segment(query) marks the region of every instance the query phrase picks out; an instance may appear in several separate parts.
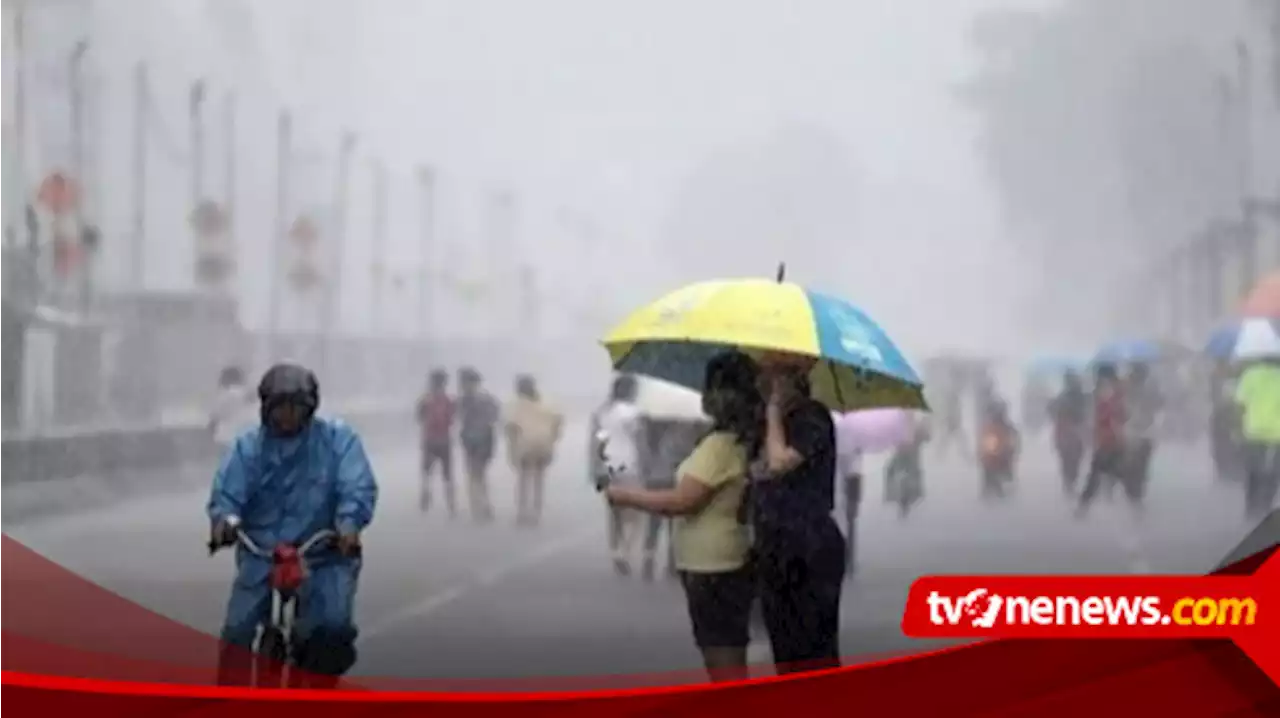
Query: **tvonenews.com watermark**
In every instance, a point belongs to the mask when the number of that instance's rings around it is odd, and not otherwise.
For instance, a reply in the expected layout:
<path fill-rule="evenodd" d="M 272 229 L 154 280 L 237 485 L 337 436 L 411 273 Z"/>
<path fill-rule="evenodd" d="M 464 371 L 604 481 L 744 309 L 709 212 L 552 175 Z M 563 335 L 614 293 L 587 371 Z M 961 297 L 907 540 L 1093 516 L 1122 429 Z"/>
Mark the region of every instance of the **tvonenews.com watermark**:
<path fill-rule="evenodd" d="M 1051 596 L 1001 595 L 980 587 L 963 596 L 951 596 L 932 591 L 926 597 L 930 622 L 936 626 L 968 624 L 976 628 L 989 629 L 1001 624 L 1051 626 L 1057 625 L 1068 626 L 1253 626 L 1256 621 L 1258 607 L 1255 598 L 1179 597 L 1166 612 L 1161 596 Z"/>
<path fill-rule="evenodd" d="M 1280 595 L 1274 575 L 1276 567 L 1267 566 L 1252 576 L 939 576 L 918 578 L 908 593 L 902 626 L 905 634 L 914 637 L 1146 637 L 1235 638 L 1242 635 L 1271 635 L 1280 625 Z"/>

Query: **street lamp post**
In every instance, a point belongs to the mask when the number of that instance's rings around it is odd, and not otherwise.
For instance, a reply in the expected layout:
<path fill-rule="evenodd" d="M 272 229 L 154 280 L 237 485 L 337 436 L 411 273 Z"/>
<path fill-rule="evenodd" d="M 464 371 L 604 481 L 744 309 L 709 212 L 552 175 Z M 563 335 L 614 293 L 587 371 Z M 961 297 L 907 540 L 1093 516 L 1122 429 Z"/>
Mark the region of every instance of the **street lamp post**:
<path fill-rule="evenodd" d="M 289 227 L 288 213 L 289 178 L 292 153 L 292 114 L 287 110 L 281 110 L 277 123 L 277 177 L 275 231 L 272 238 L 270 295 L 268 324 L 269 362 L 274 362 L 279 358 L 281 309 L 284 277 L 283 256 L 283 246 L 286 241 Z"/>
<path fill-rule="evenodd" d="M 138 62 L 135 67 L 134 87 L 133 188 L 133 228 L 130 251 L 130 272 L 132 288 L 140 293 L 144 288 L 146 277 L 146 255 L 147 167 L 147 149 L 149 97 L 149 85 L 148 68 L 145 62 Z"/>
<path fill-rule="evenodd" d="M 374 160 L 372 165 L 373 175 L 372 250 L 370 311 L 371 315 L 368 325 L 376 336 L 380 336 L 379 332 L 386 328 L 382 321 L 384 294 L 384 281 L 387 271 L 385 256 L 388 224 L 388 204 L 387 169 L 380 160 Z"/>
<path fill-rule="evenodd" d="M 431 168 L 421 165 L 416 173 L 420 191 L 421 215 L 421 227 L 418 310 L 418 334 L 425 341 L 429 341 L 433 335 L 434 303 L 434 288 L 431 281 L 431 267 L 436 258 L 435 244 L 436 218 L 436 186 L 437 178 Z"/>
<path fill-rule="evenodd" d="M 334 364 L 333 349 L 340 332 L 340 305 L 344 278 L 345 252 L 347 232 L 348 198 L 350 182 L 350 170 L 358 136 L 352 131 L 345 131 L 340 141 L 334 202 L 333 243 L 329 264 L 330 276 L 325 297 L 325 337 L 322 363 L 327 374 Z"/>
<path fill-rule="evenodd" d="M 84 85 L 83 72 L 85 56 L 88 50 L 88 41 L 82 39 L 74 46 L 69 61 L 69 99 L 71 119 L 71 174 L 75 184 L 77 197 L 72 207 L 71 217 L 75 232 L 74 242 L 79 251 L 80 261 L 78 266 L 80 283 L 80 298 L 82 309 L 88 309 L 92 284 L 92 269 L 90 265 L 90 253 L 85 241 L 90 236 L 85 223 L 84 202 L 88 184 L 85 180 L 84 143 Z"/>

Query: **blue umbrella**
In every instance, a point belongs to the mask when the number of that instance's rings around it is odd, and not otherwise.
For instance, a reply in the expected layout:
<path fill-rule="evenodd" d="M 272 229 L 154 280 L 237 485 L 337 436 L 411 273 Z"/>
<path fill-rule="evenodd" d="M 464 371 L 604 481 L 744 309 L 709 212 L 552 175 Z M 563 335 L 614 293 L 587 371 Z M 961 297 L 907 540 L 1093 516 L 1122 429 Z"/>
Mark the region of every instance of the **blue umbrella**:
<path fill-rule="evenodd" d="M 1138 362 L 1151 362 L 1160 359 L 1163 353 L 1160 345 L 1152 340 L 1134 339 L 1113 341 L 1104 345 L 1099 349 L 1092 362 L 1094 364 L 1114 363 L 1119 364 Z"/>
<path fill-rule="evenodd" d="M 1221 326 L 1211 333 L 1204 347 L 1204 353 L 1210 357 L 1222 359 L 1229 358 L 1233 350 L 1240 331 L 1240 324 L 1226 326 Z"/>

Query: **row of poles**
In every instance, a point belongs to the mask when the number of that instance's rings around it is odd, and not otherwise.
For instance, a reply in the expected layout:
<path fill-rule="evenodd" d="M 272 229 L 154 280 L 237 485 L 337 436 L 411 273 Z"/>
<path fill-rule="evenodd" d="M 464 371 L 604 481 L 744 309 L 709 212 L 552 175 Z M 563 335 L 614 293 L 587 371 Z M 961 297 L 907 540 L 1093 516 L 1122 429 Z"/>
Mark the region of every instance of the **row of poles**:
<path fill-rule="evenodd" d="M 182 152 L 190 166 L 189 193 L 193 219 L 198 207 L 213 202 L 224 216 L 220 241 L 228 255 L 235 244 L 237 197 L 237 97 L 231 90 L 219 96 L 223 147 L 221 201 L 212 201 L 206 170 L 207 111 L 213 100 L 207 81 L 196 80 L 189 90 L 189 153 Z M 124 250 L 127 255 L 124 279 L 130 287 L 141 290 L 146 286 L 148 269 L 149 162 L 154 133 L 167 127 L 155 108 L 149 65 L 142 60 L 134 66 L 132 81 L 131 219 Z M 324 202 L 331 210 L 324 234 L 324 286 L 304 299 L 316 311 L 323 334 L 336 335 L 347 266 L 343 258 L 349 229 L 348 206 L 358 142 L 357 133 L 345 130 L 337 143 L 335 183 Z M 271 270 L 266 329 L 273 338 L 281 333 L 286 293 L 285 250 L 295 218 L 292 207 L 294 165 L 299 160 L 294 112 L 281 109 L 276 121 L 276 208 L 270 248 Z M 433 276 L 429 264 L 442 258 L 436 244 L 438 173 L 429 166 L 419 165 L 412 178 L 417 186 L 420 266 L 417 273 L 416 326 L 420 339 L 430 333 L 431 315 L 437 297 L 435 280 L 445 278 L 442 271 Z M 67 98 L 70 144 L 66 173 L 77 188 L 77 199 L 68 218 L 79 231 L 94 224 L 83 203 L 86 185 L 86 129 L 85 66 L 90 44 L 85 38 L 77 43 L 67 60 Z M 385 314 L 389 269 L 385 259 L 389 241 L 389 172 L 384 162 L 373 161 L 373 220 L 368 232 L 372 257 L 372 290 L 368 308 L 375 323 Z M 4 151 L 13 153 L 23 176 L 23 205 L 30 208 L 37 203 L 27 190 L 28 94 L 24 2 L 11 8 L 16 61 L 14 106 L 16 142 Z M 488 208 L 489 252 L 509 262 L 515 230 L 515 195 L 502 191 Z M 77 275 L 35 276 L 41 296 L 51 287 L 68 291 L 71 279 L 80 279 L 79 296 L 84 310 L 91 310 L 95 296 L 92 267 L 97 241 L 90 246 L 83 231 L 77 238 L 82 253 Z M 512 278 L 519 289 L 521 320 L 527 327 L 539 314 L 535 274 L 531 267 L 522 266 Z M 35 219 L 28 221 L 29 243 L 34 266 L 41 266 L 44 253 Z"/>
<path fill-rule="evenodd" d="M 188 147 L 175 151 L 169 126 L 154 99 L 150 64 L 138 60 L 132 72 L 132 154 L 129 158 L 129 225 L 120 251 L 125 256 L 123 278 L 131 288 L 146 291 L 150 243 L 148 219 L 151 158 L 162 142 L 189 170 L 188 200 L 194 219 L 198 207 L 214 202 L 226 218 L 220 242 L 228 252 L 236 245 L 239 169 L 237 165 L 238 103 L 236 91 L 213 92 L 209 82 L 199 79 L 188 87 Z M 323 285 L 292 297 L 287 288 L 287 250 L 293 222 L 294 173 L 302 155 L 298 146 L 296 114 L 285 108 L 276 115 L 275 140 L 276 149 L 275 210 L 269 250 L 271 269 L 265 330 L 273 339 L 284 332 L 287 299 L 301 299 L 308 313 L 313 311 L 328 348 L 339 331 L 340 299 L 349 282 L 346 249 L 349 234 L 349 200 L 361 141 L 356 132 L 342 132 L 324 161 L 334 160 L 334 185 L 322 192 L 329 210 L 324 227 Z M 535 335 L 543 308 L 537 270 L 514 257 L 518 198 L 509 192 L 494 192 L 485 206 L 485 265 L 504 272 L 500 282 L 508 283 L 521 333 Z M 414 176 L 420 265 L 416 275 L 416 337 L 428 338 L 438 306 L 440 284 L 456 285 L 453 275 L 438 265 L 445 258 L 439 247 L 439 173 L 429 165 L 419 165 Z M 378 321 L 389 311 L 389 175 L 387 165 L 372 159 L 372 222 L 359 233 L 370 243 L 371 263 L 370 329 L 383 330 Z M 91 42 L 85 37 L 66 55 L 67 99 L 70 141 L 67 173 L 79 186 L 86 187 L 87 61 L 91 59 Z M 19 208 L 33 204 L 28 172 L 28 24 L 20 0 L 14 18 L 18 69 L 14 91 L 19 177 Z M 42 294 L 52 287 L 68 290 L 77 279 L 83 310 L 91 310 L 96 298 L 91 265 L 97 244 L 82 241 L 83 260 L 78 272 L 48 282 L 37 275 Z M 559 210 L 558 231 L 577 236 L 588 249 L 600 239 L 594 222 L 574 210 Z M 77 202 L 71 219 L 78 229 L 94 225 L 96 209 Z M 220 182 L 209 182 L 209 162 L 220 164 Z M 33 256 L 45 256 L 36 232 L 32 231 Z M 209 156 L 210 137 L 220 146 L 221 157 Z M 216 290 L 225 294 L 235 294 L 227 281 Z M 397 302 L 396 310 L 402 315 L 409 302 Z M 216 116 L 216 129 L 210 133 L 210 119 Z"/>
<path fill-rule="evenodd" d="M 1255 146 L 1253 142 L 1255 105 L 1253 56 L 1244 40 L 1235 44 L 1235 77 L 1221 76 L 1214 100 L 1223 119 L 1224 150 L 1231 156 L 1235 203 L 1227 213 L 1194 232 L 1189 239 L 1166 253 L 1149 271 L 1149 277 L 1140 285 L 1163 296 L 1165 331 L 1191 340 L 1237 309 L 1232 305 L 1268 270 L 1280 265 L 1280 187 L 1270 189 L 1276 195 L 1271 197 L 1257 195 L 1254 180 Z M 1280 67 L 1275 68 L 1276 82 L 1280 84 Z M 1280 24 L 1280 10 L 1272 21 Z M 1150 306 L 1145 299 L 1134 306 Z M 1280 109 L 1280 93 L 1274 98 Z M 1280 137 L 1280 125 L 1273 129 Z"/>

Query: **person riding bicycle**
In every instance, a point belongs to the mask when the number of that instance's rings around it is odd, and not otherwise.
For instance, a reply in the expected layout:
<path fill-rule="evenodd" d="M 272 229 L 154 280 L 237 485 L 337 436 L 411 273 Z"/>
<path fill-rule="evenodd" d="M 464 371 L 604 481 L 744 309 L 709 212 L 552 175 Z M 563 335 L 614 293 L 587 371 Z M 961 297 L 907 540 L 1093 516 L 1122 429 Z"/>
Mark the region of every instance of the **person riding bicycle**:
<path fill-rule="evenodd" d="M 353 602 L 361 566 L 360 535 L 373 518 L 379 489 L 359 435 L 343 421 L 315 416 L 320 401 L 318 381 L 312 372 L 298 365 L 280 364 L 268 369 L 258 386 L 260 425 L 244 430 L 229 447 L 214 478 L 207 511 L 211 524 L 211 547 L 231 545 L 237 541 L 237 525 L 256 545 L 269 547 L 284 543 L 296 545 L 322 530 L 333 529 L 339 534 L 334 548 L 315 552 L 308 562 L 309 574 L 300 599 L 296 664 L 321 686 L 332 686 L 356 661 Z M 236 575 L 227 605 L 218 664 L 218 683 L 248 683 L 253 661 L 250 650 L 260 624 L 268 618 L 271 604 L 270 561 L 243 549 L 238 552 Z"/>
<path fill-rule="evenodd" d="M 979 453 L 982 476 L 981 494 L 985 497 L 1003 495 L 1006 484 L 1012 481 L 1016 462 L 1020 449 L 1020 434 L 1008 415 L 1007 403 L 995 397 L 987 406 L 979 436 Z"/>

